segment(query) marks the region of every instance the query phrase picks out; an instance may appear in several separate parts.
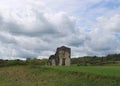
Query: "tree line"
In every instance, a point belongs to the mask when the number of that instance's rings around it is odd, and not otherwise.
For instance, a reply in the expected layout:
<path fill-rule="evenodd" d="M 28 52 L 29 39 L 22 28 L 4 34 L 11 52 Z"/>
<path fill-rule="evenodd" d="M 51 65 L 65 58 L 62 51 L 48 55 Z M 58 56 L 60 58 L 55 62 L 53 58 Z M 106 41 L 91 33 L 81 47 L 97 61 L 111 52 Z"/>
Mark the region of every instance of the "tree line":
<path fill-rule="evenodd" d="M 70 59 L 72 60 L 71 63 L 71 64 L 75 64 L 79 66 L 83 66 L 81 65 L 85 66 L 92 65 L 120 65 L 120 54 L 109 54 L 109 55 L 101 57 L 95 56 L 87 56 L 75 58 Z"/>
<path fill-rule="evenodd" d="M 99 65 L 97 66 L 101 65 L 99 66 L 104 65 L 120 65 L 120 54 L 111 54 L 103 57 L 93 56 L 88 56 L 73 58 L 71 58 L 71 65 L 84 66 L 88 66 L 91 65 L 89 66 Z M 4 60 L 0 59 L 0 67 L 10 66 L 21 65 L 37 65 L 41 66 L 46 65 L 46 64 L 48 60 L 49 59 L 42 59 L 32 58 L 28 58 L 25 60 L 18 60 L 20 59 L 12 60 Z"/>
<path fill-rule="evenodd" d="M 47 59 L 43 59 L 31 58 L 27 58 L 26 60 L 22 60 L 18 59 L 14 60 L 4 60 L 0 59 L 0 67 L 10 66 L 23 65 L 45 65 L 47 61 Z"/>

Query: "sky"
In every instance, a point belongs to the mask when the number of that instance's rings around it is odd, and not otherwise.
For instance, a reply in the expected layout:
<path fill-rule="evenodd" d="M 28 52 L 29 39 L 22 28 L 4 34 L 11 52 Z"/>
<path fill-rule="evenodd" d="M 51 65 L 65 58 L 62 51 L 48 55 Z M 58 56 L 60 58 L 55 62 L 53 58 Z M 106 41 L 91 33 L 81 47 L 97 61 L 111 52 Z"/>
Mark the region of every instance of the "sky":
<path fill-rule="evenodd" d="M 63 45 L 71 48 L 72 52 L 72 57 L 85 56 L 102 56 L 110 54 L 119 53 L 120 53 L 120 0 L 0 0 L 0 59 L 19 59 L 32 58 L 36 57 L 38 58 L 42 58 L 46 57 L 47 58 L 51 55 L 55 53 L 57 47 L 63 46 Z"/>

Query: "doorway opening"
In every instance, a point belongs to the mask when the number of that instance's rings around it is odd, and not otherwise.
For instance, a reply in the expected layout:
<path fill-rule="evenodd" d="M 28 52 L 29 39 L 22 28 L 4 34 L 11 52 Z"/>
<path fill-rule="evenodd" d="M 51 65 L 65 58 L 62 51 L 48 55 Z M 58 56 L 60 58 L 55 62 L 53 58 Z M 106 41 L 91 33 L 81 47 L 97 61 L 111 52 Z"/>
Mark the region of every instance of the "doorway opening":
<path fill-rule="evenodd" d="M 62 65 L 65 66 L 65 58 L 63 58 L 62 61 Z"/>

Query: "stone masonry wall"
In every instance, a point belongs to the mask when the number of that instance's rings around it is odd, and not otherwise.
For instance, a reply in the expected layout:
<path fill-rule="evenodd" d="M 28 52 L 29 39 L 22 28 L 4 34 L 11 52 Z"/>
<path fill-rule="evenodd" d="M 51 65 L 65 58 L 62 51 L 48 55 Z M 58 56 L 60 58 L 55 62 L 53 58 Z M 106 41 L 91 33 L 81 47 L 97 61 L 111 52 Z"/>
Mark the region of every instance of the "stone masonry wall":
<path fill-rule="evenodd" d="M 51 55 L 53 56 L 49 58 L 49 62 L 52 63 L 50 64 L 54 66 L 55 65 L 64 66 L 62 65 L 69 66 L 71 62 L 71 49 L 64 46 L 57 48 L 55 55 Z"/>

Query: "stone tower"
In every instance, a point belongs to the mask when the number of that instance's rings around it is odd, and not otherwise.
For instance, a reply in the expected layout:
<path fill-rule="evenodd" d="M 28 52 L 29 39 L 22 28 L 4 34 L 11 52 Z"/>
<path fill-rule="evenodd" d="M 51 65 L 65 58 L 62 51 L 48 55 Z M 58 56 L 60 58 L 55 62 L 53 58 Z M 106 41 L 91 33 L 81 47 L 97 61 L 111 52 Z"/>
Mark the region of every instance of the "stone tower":
<path fill-rule="evenodd" d="M 69 66 L 71 62 L 71 49 L 67 47 L 63 46 L 58 48 L 57 49 L 55 55 L 51 55 L 49 58 L 48 63 L 50 65 L 56 66 L 54 65 L 65 66 Z"/>

